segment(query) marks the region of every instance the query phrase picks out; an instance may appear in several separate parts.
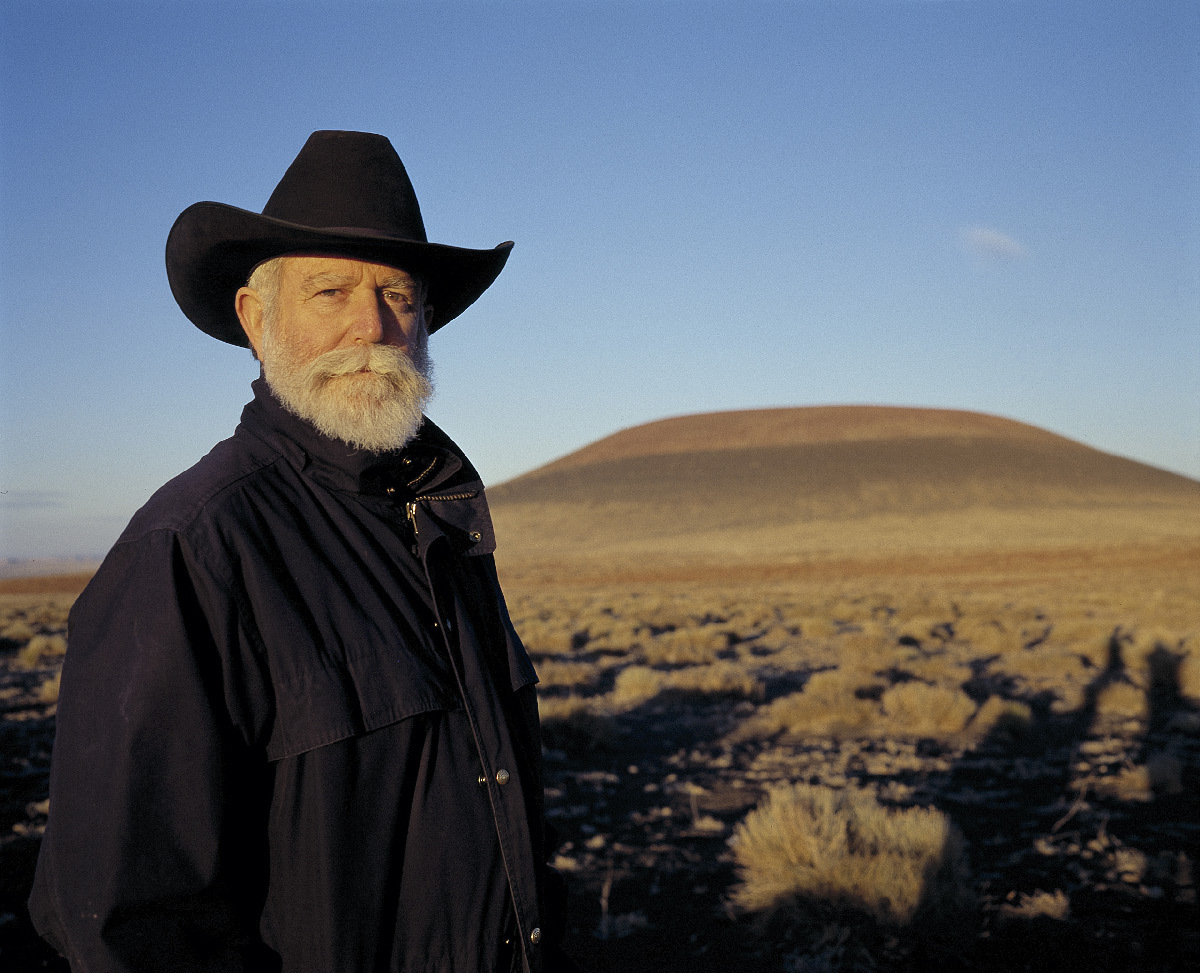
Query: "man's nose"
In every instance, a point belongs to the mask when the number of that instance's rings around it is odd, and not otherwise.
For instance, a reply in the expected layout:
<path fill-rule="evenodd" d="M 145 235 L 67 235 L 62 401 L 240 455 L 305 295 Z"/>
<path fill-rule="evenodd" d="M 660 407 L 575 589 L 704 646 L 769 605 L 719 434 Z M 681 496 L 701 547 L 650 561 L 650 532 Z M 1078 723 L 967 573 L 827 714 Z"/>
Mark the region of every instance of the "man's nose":
<path fill-rule="evenodd" d="M 381 295 L 371 292 L 359 295 L 352 304 L 351 310 L 353 317 L 351 324 L 352 338 L 356 343 L 375 344 L 382 342 L 387 327 L 389 310 L 386 306 Z"/>

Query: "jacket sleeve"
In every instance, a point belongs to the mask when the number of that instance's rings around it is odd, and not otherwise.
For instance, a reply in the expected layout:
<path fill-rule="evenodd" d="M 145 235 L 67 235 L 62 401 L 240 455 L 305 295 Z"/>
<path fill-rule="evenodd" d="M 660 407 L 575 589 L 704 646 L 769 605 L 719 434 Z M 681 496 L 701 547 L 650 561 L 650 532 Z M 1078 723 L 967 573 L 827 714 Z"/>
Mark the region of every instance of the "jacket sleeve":
<path fill-rule="evenodd" d="M 257 922 L 265 889 L 268 766 L 253 744 L 255 701 L 232 696 L 230 686 L 258 685 L 239 640 L 238 610 L 230 596 L 189 557 L 172 531 L 159 530 L 117 546 L 72 610 L 52 761 L 50 820 L 40 854 L 29 911 L 37 929 L 79 971 L 270 971 L 279 965 L 258 939 Z"/>

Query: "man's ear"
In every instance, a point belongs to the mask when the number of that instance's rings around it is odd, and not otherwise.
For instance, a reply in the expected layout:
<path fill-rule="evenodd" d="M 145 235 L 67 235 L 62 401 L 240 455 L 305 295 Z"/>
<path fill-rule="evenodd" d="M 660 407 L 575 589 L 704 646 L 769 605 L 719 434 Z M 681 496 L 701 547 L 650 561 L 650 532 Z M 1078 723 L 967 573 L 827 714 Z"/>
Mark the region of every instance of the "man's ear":
<path fill-rule="evenodd" d="M 248 287 L 241 287 L 235 295 L 235 310 L 244 331 L 256 358 L 261 359 L 261 346 L 263 323 L 263 305 L 259 294 L 254 290 Z"/>

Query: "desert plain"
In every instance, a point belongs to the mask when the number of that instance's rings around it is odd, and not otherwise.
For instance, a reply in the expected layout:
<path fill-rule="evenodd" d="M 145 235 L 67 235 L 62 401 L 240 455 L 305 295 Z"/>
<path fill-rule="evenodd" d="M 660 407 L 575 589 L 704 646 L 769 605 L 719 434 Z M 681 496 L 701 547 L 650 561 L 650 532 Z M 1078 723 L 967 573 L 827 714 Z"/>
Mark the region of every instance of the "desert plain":
<path fill-rule="evenodd" d="M 1192 968 L 1200 952 L 1195 868 L 1200 851 L 1200 484 L 997 416 L 940 410 L 835 407 L 722 413 L 673 419 L 625 431 L 490 491 L 509 612 L 539 671 L 549 819 L 560 836 L 553 863 L 570 882 L 567 947 L 585 971 L 1170 970 Z M 23 906 L 47 814 L 47 778 L 68 608 L 86 576 L 0 580 L 0 969 L 66 969 L 32 934 Z"/>

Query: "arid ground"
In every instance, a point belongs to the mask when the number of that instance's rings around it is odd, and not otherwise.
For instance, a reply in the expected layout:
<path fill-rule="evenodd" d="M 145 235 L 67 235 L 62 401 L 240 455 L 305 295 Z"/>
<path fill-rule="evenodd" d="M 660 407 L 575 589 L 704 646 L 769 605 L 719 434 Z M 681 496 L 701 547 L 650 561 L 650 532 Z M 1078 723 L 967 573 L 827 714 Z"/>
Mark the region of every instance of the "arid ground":
<path fill-rule="evenodd" d="M 502 573 L 513 619 L 539 669 L 550 817 L 561 838 L 555 862 L 571 883 L 568 946 L 585 971 L 1172 970 L 1191 968 L 1200 950 L 1195 868 L 1200 852 L 1200 484 L 994 417 L 920 410 L 836 409 L 738 413 L 673 421 L 626 432 L 492 491 Z M 0 702 L 3 748 L 0 817 L 0 968 L 18 970 L 64 968 L 34 941 L 22 908 L 42 827 L 66 611 L 79 581 L 27 582 L 0 580 Z"/>

